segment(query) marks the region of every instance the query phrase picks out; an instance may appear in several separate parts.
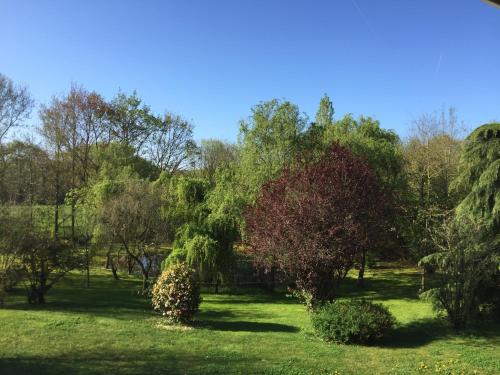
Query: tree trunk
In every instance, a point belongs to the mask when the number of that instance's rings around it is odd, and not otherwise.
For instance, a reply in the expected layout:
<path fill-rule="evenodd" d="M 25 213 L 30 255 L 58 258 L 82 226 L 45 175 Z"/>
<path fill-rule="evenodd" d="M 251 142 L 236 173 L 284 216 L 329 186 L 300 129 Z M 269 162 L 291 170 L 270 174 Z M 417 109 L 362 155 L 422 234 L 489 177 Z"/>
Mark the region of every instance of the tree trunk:
<path fill-rule="evenodd" d="M 111 269 L 112 273 L 115 280 L 119 280 L 119 277 L 117 273 L 117 267 L 113 260 L 113 256 L 111 252 L 111 248 L 108 250 L 106 264 L 106 269 L 112 268 Z"/>
<path fill-rule="evenodd" d="M 366 263 L 366 250 L 363 250 L 362 254 L 362 258 L 358 275 L 357 284 L 358 287 L 364 287 L 364 278 Z"/>
<path fill-rule="evenodd" d="M 148 272 L 143 270 L 142 273 L 143 277 L 142 290 L 143 293 L 147 291 L 149 284 L 149 277 Z"/>
<path fill-rule="evenodd" d="M 127 264 L 128 274 L 131 275 L 133 271 L 134 265 L 135 260 L 129 255 L 127 255 Z"/>
<path fill-rule="evenodd" d="M 220 277 L 216 276 L 215 281 L 215 294 L 218 294 L 219 288 L 219 278 Z"/>
<path fill-rule="evenodd" d="M 425 291 L 425 285 L 426 267 L 424 266 L 422 267 L 421 280 L 421 286 L 419 292 L 422 293 Z"/>
<path fill-rule="evenodd" d="M 43 292 L 39 292 L 37 296 L 38 300 L 38 304 L 45 304 L 45 299 L 44 294 Z"/>
<path fill-rule="evenodd" d="M 267 287 L 269 292 L 273 292 L 275 288 L 275 267 L 272 267 L 270 272 L 269 274 L 268 283 Z"/>
<path fill-rule="evenodd" d="M 90 288 L 90 252 L 87 244 L 86 246 L 86 288 Z"/>
<path fill-rule="evenodd" d="M 54 236 L 57 240 L 58 237 L 59 227 L 59 210 L 58 197 L 58 193 L 56 193 L 56 199 L 54 207 Z M 55 188 L 58 189 L 58 188 L 59 187 Z"/>
<path fill-rule="evenodd" d="M 119 280 L 119 276 L 118 276 L 116 267 L 113 264 L 111 268 L 113 276 L 115 280 Z"/>

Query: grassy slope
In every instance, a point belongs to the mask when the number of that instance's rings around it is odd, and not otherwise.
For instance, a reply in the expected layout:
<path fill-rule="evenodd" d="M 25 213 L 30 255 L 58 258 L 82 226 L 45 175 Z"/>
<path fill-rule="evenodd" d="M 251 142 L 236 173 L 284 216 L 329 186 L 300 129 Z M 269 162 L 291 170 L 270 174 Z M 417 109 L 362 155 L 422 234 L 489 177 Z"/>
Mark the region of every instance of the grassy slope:
<path fill-rule="evenodd" d="M 302 306 L 278 293 L 271 295 L 262 293 L 222 295 L 205 294 L 195 330 L 175 331 L 157 327 L 162 320 L 152 313 L 147 300 L 136 295 L 138 281 L 131 278 L 114 282 L 109 275 L 101 273 L 93 277 L 92 289 L 84 289 L 81 275 L 76 274 L 55 287 L 49 296 L 47 307 L 33 308 L 26 305 L 21 294 L 8 298 L 6 305 L 0 312 L 0 374 L 232 374 L 335 374 L 383 374 L 436 373 L 436 364 L 443 373 L 475 373 L 500 373 L 500 325 L 488 325 L 460 334 L 456 334 L 434 318 L 431 307 L 415 298 L 419 280 L 416 271 L 408 269 L 394 270 L 378 270 L 369 276 L 367 286 L 362 293 L 354 287 L 352 279 L 344 287 L 344 294 L 367 297 L 385 303 L 401 323 L 394 333 L 376 346 L 344 346 L 324 343 L 313 336 L 307 314 Z"/>

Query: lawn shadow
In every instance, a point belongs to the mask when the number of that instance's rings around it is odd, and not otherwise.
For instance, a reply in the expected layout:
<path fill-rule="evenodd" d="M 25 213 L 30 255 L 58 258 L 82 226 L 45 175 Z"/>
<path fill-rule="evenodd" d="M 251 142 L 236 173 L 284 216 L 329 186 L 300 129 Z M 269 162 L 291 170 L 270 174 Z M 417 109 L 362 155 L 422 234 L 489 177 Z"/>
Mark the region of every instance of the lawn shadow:
<path fill-rule="evenodd" d="M 376 344 L 376 346 L 387 348 L 417 348 L 438 340 L 445 339 L 453 339 L 455 338 L 469 341 L 466 345 L 474 345 L 474 341 L 481 341 L 478 345 L 484 345 L 483 341 L 486 339 L 494 345 L 500 345 L 500 325 L 493 323 L 486 323 L 478 324 L 465 330 L 458 331 L 454 330 L 446 320 L 435 318 L 427 318 L 418 320 L 398 327 Z"/>
<path fill-rule="evenodd" d="M 221 331 L 242 332 L 273 332 L 292 333 L 300 331 L 300 329 L 294 326 L 276 323 L 261 322 L 243 321 L 229 321 L 207 320 L 194 323 L 200 328 L 203 328 L 211 330 Z"/>
<path fill-rule="evenodd" d="M 230 357 L 211 355 L 209 364 L 207 361 L 207 353 L 194 353 L 188 350 L 180 351 L 166 348 L 143 350 L 134 350 L 121 347 L 119 349 L 105 348 L 101 350 L 71 351 L 55 356 L 22 355 L 13 357 L 0 357 L 0 374 L 5 375 L 49 375 L 83 374 L 88 375 L 101 374 L 187 374 L 186 369 L 198 374 L 210 373 L 209 369 L 215 367 L 221 371 L 216 373 L 230 373 L 233 366 L 246 367 L 250 366 L 257 360 L 246 354 L 237 354 Z"/>
<path fill-rule="evenodd" d="M 226 303 L 231 304 L 264 303 L 289 304 L 297 304 L 298 300 L 292 297 L 288 297 L 285 289 L 278 289 L 273 292 L 269 292 L 253 288 L 247 290 L 237 289 L 231 290 L 224 293 L 217 293 L 219 294 L 209 293 L 205 294 L 208 300 L 212 303 L 222 304 Z M 213 297 L 217 297 L 217 299 L 210 299 Z"/>
<path fill-rule="evenodd" d="M 415 300 L 419 299 L 418 292 L 420 285 L 420 275 L 413 273 L 399 273 L 395 275 L 388 274 L 375 277 L 369 277 L 365 279 L 365 285 L 361 287 L 357 285 L 357 279 L 353 278 L 346 278 L 341 285 L 339 289 L 339 295 L 343 297 L 356 298 L 366 298 L 380 300 L 380 301 L 397 299 L 400 300 Z"/>
<path fill-rule="evenodd" d="M 151 312 L 151 305 L 146 297 L 138 294 L 138 282 L 134 280 L 115 280 L 105 275 L 93 275 L 91 279 L 91 288 L 85 288 L 71 276 L 55 285 L 53 289 L 46 296 L 46 303 L 42 305 L 31 305 L 27 303 L 24 289 L 19 288 L 7 298 L 4 308 L 23 311 L 48 311 L 72 313 L 128 320 Z"/>

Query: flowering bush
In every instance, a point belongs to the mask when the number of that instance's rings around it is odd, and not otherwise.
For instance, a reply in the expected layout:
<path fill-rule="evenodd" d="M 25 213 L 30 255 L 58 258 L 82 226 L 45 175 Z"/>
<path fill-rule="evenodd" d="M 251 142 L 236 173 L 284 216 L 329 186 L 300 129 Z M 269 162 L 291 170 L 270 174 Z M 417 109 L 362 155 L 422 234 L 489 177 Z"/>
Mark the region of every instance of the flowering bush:
<path fill-rule="evenodd" d="M 363 343 L 382 338 L 387 331 L 392 328 L 395 323 L 395 319 L 384 306 L 367 301 L 359 300 L 350 300 L 346 301 L 336 301 L 332 303 L 327 303 L 313 312 L 312 319 L 313 328 L 319 336 L 328 341 L 332 341 L 340 343 Z"/>
<path fill-rule="evenodd" d="M 172 266 L 162 273 L 154 285 L 152 291 L 152 300 L 153 308 L 170 320 L 176 322 L 185 322 L 191 320 L 194 315 L 198 310 L 201 300 L 199 284 L 195 277 L 195 272 L 184 263 L 180 263 Z"/>

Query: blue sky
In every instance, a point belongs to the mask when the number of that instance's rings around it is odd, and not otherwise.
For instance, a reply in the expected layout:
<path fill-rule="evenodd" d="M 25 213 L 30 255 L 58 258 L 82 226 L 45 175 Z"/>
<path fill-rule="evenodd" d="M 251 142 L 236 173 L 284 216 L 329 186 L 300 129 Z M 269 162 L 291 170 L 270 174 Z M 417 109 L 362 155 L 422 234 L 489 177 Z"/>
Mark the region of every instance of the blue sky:
<path fill-rule="evenodd" d="M 156 112 L 172 111 L 194 121 L 196 139 L 211 137 L 235 140 L 238 132 L 238 121 L 249 116 L 251 107 L 260 101 L 275 98 L 285 98 L 295 103 L 313 119 L 321 96 L 327 92 L 334 104 L 337 118 L 346 113 L 370 115 L 379 119 L 383 127 L 394 129 L 403 137 L 408 135 L 412 120 L 422 114 L 451 105 L 457 107 L 458 115 L 470 128 L 500 118 L 500 10 L 477 0 L 374 1 L 370 0 L 293 1 L 259 0 L 139 1 L 115 0 L 47 1 L 0 0 L 0 72 L 18 82 L 27 84 L 38 103 L 47 102 L 52 95 L 66 93 L 73 81 L 110 98 L 120 89 L 129 92 L 137 88 L 140 95 Z"/>

